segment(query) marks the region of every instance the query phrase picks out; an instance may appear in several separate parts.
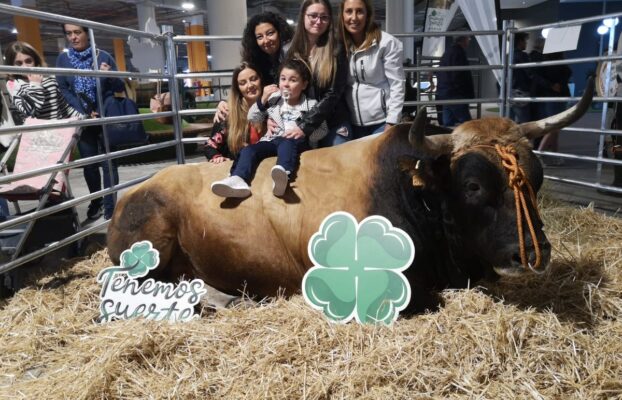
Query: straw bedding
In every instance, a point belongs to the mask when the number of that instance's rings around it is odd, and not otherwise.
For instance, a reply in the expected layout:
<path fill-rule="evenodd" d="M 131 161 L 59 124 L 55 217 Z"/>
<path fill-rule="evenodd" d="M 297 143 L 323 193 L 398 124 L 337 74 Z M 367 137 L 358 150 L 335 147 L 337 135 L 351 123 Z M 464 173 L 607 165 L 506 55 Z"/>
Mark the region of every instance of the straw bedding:
<path fill-rule="evenodd" d="M 97 325 L 99 287 L 94 278 L 100 269 L 111 265 L 105 250 L 67 267 L 53 276 L 43 278 L 0 305 L 0 398 L 49 399 L 256 398 L 313 399 L 344 398 L 372 399 L 483 398 L 574 398 L 579 399 L 622 398 L 622 220 L 585 209 L 573 209 L 545 200 L 542 209 L 554 252 L 551 268 L 546 275 L 486 282 L 473 289 L 443 292 L 444 306 L 437 312 L 400 319 L 391 327 L 332 325 L 305 304 L 301 296 L 269 300 L 256 307 L 238 307 L 216 311 L 204 309 L 200 320 L 181 324 L 158 323 L 141 320 L 115 322 L 104 325 Z"/>

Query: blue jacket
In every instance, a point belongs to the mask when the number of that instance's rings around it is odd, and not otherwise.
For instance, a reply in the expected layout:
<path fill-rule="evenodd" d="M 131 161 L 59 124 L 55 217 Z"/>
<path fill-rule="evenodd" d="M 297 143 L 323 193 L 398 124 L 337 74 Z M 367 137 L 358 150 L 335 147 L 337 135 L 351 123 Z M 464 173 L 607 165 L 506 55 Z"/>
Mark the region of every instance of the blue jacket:
<path fill-rule="evenodd" d="M 89 113 L 78 96 L 74 89 L 75 81 L 76 76 L 58 75 L 56 77 L 61 93 L 70 105 L 81 113 L 85 115 Z M 103 100 L 117 92 L 121 92 L 125 90 L 123 81 L 117 78 L 102 77 L 100 80 L 102 91 L 102 96 Z M 117 71 L 117 67 L 113 57 L 105 51 L 98 49 L 97 52 L 98 66 L 104 62 L 111 66 L 111 70 Z M 61 53 L 58 57 L 56 63 L 56 67 L 61 68 L 74 68 L 71 64 L 68 53 Z M 99 114 L 99 106 L 96 104 L 96 110 Z"/>
<path fill-rule="evenodd" d="M 454 99 L 471 99 L 475 97 L 472 77 L 470 70 L 463 70 L 461 71 L 441 71 L 437 73 L 437 87 L 436 98 L 439 100 Z M 450 48 L 446 50 L 441 59 L 440 66 L 458 66 L 469 65 L 466 52 L 459 44 L 454 43 Z"/>

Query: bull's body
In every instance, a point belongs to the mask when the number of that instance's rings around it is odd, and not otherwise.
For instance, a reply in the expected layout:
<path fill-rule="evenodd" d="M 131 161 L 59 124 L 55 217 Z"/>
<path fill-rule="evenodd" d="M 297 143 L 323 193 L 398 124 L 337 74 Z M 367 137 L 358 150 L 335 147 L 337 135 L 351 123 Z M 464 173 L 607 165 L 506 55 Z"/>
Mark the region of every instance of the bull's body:
<path fill-rule="evenodd" d="M 397 157 L 410 148 L 407 138 L 408 127 L 402 127 L 401 145 L 396 148 L 403 150 L 387 158 L 379 150 L 391 135 L 303 153 L 297 177 L 283 198 L 273 196 L 270 169 L 276 160 L 272 157 L 261 164 L 252 182 L 252 196 L 243 200 L 231 199 L 225 200 L 212 194 L 210 188 L 211 183 L 227 175 L 231 164 L 225 163 L 217 165 L 204 163 L 169 167 L 130 191 L 120 200 L 108 234 L 109 253 L 114 260 L 134 242 L 149 239 L 160 252 L 161 268 L 174 267 L 173 276 L 182 273 L 203 279 L 208 284 L 224 292 L 238 293 L 245 283 L 248 291 L 260 295 L 274 295 L 280 287 L 290 292 L 299 290 L 303 275 L 312 266 L 307 253 L 307 241 L 318 230 L 323 218 L 335 211 L 347 211 L 360 220 L 371 214 L 380 213 L 402 228 L 406 228 L 402 220 L 377 209 L 376 201 L 383 197 L 397 208 L 399 202 L 395 195 L 382 192 L 381 187 L 396 177 L 381 178 L 382 164 L 391 164 L 397 172 Z M 403 183 L 408 184 L 410 178 L 404 174 Z"/>
<path fill-rule="evenodd" d="M 157 270 L 162 278 L 174 279 L 180 276 L 201 278 L 208 284 L 226 293 L 237 294 L 242 289 L 253 295 L 265 296 L 274 295 L 282 288 L 287 294 L 299 291 L 303 276 L 312 265 L 307 253 L 307 243 L 326 216 L 336 211 L 347 211 L 359 220 L 371 215 L 382 215 L 411 236 L 416 248 L 414 264 L 405 273 L 411 284 L 415 309 L 427 306 L 426 292 L 449 286 L 458 288 L 494 272 L 515 272 L 525 270 L 519 251 L 513 191 L 507 186 L 507 176 L 492 145 L 498 144 L 514 148 L 526 177 L 538 190 L 543 176 L 541 165 L 532 153 L 528 138 L 546 131 L 572 122 L 586 110 L 591 94 L 578 111 L 567 110 L 560 121 L 551 119 L 519 127 L 508 119 L 496 118 L 467 122 L 437 142 L 409 133 L 409 125 L 400 125 L 379 136 L 302 154 L 297 177 L 283 198 L 274 197 L 269 170 L 274 164 L 274 158 L 262 162 L 251 184 L 252 196 L 245 199 L 223 199 L 211 193 L 210 184 L 228 174 L 230 163 L 215 165 L 204 163 L 169 167 L 127 193 L 119 202 L 108 231 L 108 248 L 112 261 L 118 261 L 120 253 L 137 241 L 150 240 L 160 252 L 161 263 Z M 548 263 L 550 249 L 535 209 L 528 205 L 544 265 Z M 533 241 L 526 237 L 529 263 L 534 261 Z M 415 168 L 418 158 L 425 161 Z"/>

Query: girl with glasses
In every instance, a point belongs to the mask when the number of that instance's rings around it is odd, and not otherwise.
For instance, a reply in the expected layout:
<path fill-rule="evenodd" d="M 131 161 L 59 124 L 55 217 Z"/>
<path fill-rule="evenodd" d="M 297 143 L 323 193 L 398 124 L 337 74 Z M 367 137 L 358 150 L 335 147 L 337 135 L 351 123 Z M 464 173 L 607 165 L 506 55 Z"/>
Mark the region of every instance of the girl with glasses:
<path fill-rule="evenodd" d="M 319 146 L 328 146 L 345 142 L 351 138 L 350 118 L 344 96 L 345 88 L 347 81 L 347 61 L 346 54 L 342 45 L 338 44 L 335 38 L 331 4 L 326 0 L 306 0 L 302 3 L 299 13 L 298 22 L 292 42 L 287 54 L 288 58 L 299 58 L 304 60 L 310 65 L 312 78 L 308 90 L 309 97 L 314 99 L 318 102 L 312 109 L 301 118 L 297 125 L 300 134 L 308 136 L 325 121 L 328 123 L 329 132 L 325 138 L 321 140 Z"/>

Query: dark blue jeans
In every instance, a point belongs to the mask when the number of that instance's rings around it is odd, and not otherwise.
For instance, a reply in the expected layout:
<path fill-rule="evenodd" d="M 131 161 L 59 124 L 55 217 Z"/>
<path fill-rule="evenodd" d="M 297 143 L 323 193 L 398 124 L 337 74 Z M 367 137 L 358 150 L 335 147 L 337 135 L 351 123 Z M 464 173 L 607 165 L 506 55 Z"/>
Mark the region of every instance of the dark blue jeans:
<path fill-rule="evenodd" d="M 104 153 L 103 137 L 102 136 L 103 131 L 101 126 L 90 126 L 84 128 L 78 143 L 78 147 L 82 158 L 95 156 Z M 108 188 L 112 185 L 107 161 L 104 161 L 99 164 L 91 164 L 83 167 L 84 177 L 90 193 L 96 192 L 102 189 L 102 178 L 99 169 L 101 165 L 103 172 L 103 180 L 104 188 Z M 104 196 L 103 202 L 105 215 L 109 217 L 112 215 L 115 205 L 115 198 L 114 194 Z M 118 169 L 115 160 L 112 160 L 112 174 L 115 186 L 119 182 Z"/>
<path fill-rule="evenodd" d="M 383 122 L 378 124 L 366 126 L 358 126 L 354 125 L 353 128 L 354 134 L 353 139 L 357 139 L 378 133 L 383 132 L 386 124 L 387 123 Z"/>
<path fill-rule="evenodd" d="M 348 121 L 343 121 L 343 122 L 329 129 L 328 133 L 323 139 L 319 141 L 319 147 L 328 147 L 338 145 L 344 143 L 348 141 L 353 140 L 353 131 L 351 123 Z M 336 133 L 341 130 L 341 133 Z M 345 130 L 345 136 L 343 130 Z"/>
<path fill-rule="evenodd" d="M 443 105 L 443 126 L 452 126 L 468 121 L 472 119 L 469 110 L 469 104 L 459 104 L 455 105 Z"/>
<path fill-rule="evenodd" d="M 306 142 L 305 138 L 296 139 L 287 139 L 278 137 L 268 141 L 261 141 L 243 148 L 234 162 L 231 171 L 231 175 L 239 176 L 249 183 L 251 179 L 261 161 L 268 157 L 277 156 L 277 165 L 281 166 L 291 174 L 295 171 L 298 165 L 299 158 L 299 154 L 306 149 Z"/>

